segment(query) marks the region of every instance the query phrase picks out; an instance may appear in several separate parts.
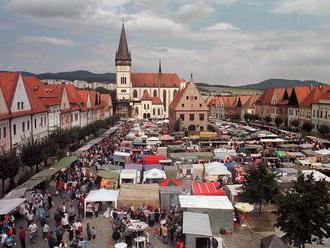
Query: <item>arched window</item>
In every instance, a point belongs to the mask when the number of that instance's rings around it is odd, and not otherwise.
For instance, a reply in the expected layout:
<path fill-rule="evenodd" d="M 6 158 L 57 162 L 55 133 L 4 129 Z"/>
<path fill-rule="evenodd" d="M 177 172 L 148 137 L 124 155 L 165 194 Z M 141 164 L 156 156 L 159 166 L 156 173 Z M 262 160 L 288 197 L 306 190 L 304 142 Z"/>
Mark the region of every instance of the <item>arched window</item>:
<path fill-rule="evenodd" d="M 138 115 L 139 111 L 137 106 L 135 109 L 135 115 Z"/>
<path fill-rule="evenodd" d="M 157 97 L 157 91 L 156 88 L 153 92 L 153 97 Z"/>
<path fill-rule="evenodd" d="M 147 89 L 146 91 L 145 89 L 143 93 L 144 94 L 148 93 Z"/>
<path fill-rule="evenodd" d="M 137 98 L 138 97 L 138 93 L 137 90 L 134 90 L 133 93 L 133 98 Z"/>
<path fill-rule="evenodd" d="M 174 97 L 177 93 L 179 91 L 175 90 L 173 92 L 173 99 Z"/>
<path fill-rule="evenodd" d="M 166 106 L 167 104 L 166 105 L 167 99 L 166 95 L 167 97 L 166 91 L 164 88 L 163 93 L 163 97 L 164 111 L 166 111 Z"/>
<path fill-rule="evenodd" d="M 155 112 L 155 108 L 153 108 L 153 115 L 157 114 Z"/>
<path fill-rule="evenodd" d="M 158 115 L 160 115 L 160 108 L 158 108 Z"/>

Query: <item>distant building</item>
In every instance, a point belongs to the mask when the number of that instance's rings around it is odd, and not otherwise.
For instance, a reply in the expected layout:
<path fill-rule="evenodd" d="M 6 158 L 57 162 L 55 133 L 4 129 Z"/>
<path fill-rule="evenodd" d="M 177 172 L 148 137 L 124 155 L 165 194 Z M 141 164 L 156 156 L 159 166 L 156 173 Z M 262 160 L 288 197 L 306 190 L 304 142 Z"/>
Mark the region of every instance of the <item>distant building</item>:
<path fill-rule="evenodd" d="M 192 132 L 207 131 L 208 119 L 208 113 L 209 109 L 206 103 L 203 99 L 195 84 L 189 81 L 186 86 L 177 93 L 169 107 L 169 122 L 172 127 L 175 125 L 176 121 L 180 119 L 183 126 L 185 128 Z"/>

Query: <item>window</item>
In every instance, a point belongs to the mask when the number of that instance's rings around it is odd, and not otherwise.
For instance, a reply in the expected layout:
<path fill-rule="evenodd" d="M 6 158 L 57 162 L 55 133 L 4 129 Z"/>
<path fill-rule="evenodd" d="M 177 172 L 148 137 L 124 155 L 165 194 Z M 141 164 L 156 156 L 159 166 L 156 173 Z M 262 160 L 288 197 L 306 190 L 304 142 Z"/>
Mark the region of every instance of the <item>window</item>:
<path fill-rule="evenodd" d="M 17 102 L 17 109 L 20 110 L 20 102 Z"/>
<path fill-rule="evenodd" d="M 27 121 L 27 130 L 30 130 L 30 121 Z"/>
<path fill-rule="evenodd" d="M 189 114 L 189 117 L 190 121 L 194 121 L 194 114 Z"/>
<path fill-rule="evenodd" d="M 121 77 L 121 84 L 126 84 L 126 77 Z"/>
<path fill-rule="evenodd" d="M 200 107 L 202 107 L 202 104 L 199 104 Z"/>
<path fill-rule="evenodd" d="M 6 138 L 6 127 L 4 127 L 3 130 L 3 138 Z"/>
<path fill-rule="evenodd" d="M 21 102 L 21 109 L 24 109 L 24 102 Z"/>
<path fill-rule="evenodd" d="M 156 113 L 155 109 L 153 107 L 153 115 L 157 114 Z"/>
<path fill-rule="evenodd" d="M 149 104 L 147 104 L 147 108 L 149 111 Z"/>
<path fill-rule="evenodd" d="M 137 90 L 134 90 L 133 93 L 133 98 L 137 98 L 138 97 L 138 93 Z"/>
<path fill-rule="evenodd" d="M 200 126 L 200 131 L 203 131 L 204 129 L 204 127 L 202 126 Z"/>
<path fill-rule="evenodd" d="M 189 100 L 189 96 L 186 96 L 186 100 Z"/>
<path fill-rule="evenodd" d="M 182 108 L 183 107 L 186 105 L 182 104 Z"/>
<path fill-rule="evenodd" d="M 37 126 L 37 119 L 34 119 L 34 127 L 36 130 Z"/>
<path fill-rule="evenodd" d="M 25 132 L 25 122 L 22 122 L 22 132 Z"/>
<path fill-rule="evenodd" d="M 199 117 L 200 121 L 204 121 L 204 114 L 199 114 Z"/>
<path fill-rule="evenodd" d="M 185 115 L 184 114 L 180 114 L 180 118 L 183 122 L 184 121 L 184 117 Z"/>
<path fill-rule="evenodd" d="M 144 104 L 144 109 L 146 109 L 146 104 Z"/>
<path fill-rule="evenodd" d="M 122 89 L 121 92 L 124 93 L 126 92 L 126 89 Z"/>
<path fill-rule="evenodd" d="M 160 108 L 158 108 L 158 115 L 160 115 Z"/>
<path fill-rule="evenodd" d="M 166 113 L 167 104 L 167 100 L 166 102 L 167 98 L 166 91 L 164 88 L 163 93 L 163 98 L 164 110 Z"/>
<path fill-rule="evenodd" d="M 75 121 L 78 121 L 78 113 L 76 113 L 75 116 Z"/>
<path fill-rule="evenodd" d="M 195 96 L 194 99 L 197 100 L 197 96 Z"/>
<path fill-rule="evenodd" d="M 16 124 L 14 124 L 13 127 L 13 134 L 16 135 Z"/>
<path fill-rule="evenodd" d="M 153 97 L 157 97 L 157 93 L 156 88 L 153 92 Z"/>

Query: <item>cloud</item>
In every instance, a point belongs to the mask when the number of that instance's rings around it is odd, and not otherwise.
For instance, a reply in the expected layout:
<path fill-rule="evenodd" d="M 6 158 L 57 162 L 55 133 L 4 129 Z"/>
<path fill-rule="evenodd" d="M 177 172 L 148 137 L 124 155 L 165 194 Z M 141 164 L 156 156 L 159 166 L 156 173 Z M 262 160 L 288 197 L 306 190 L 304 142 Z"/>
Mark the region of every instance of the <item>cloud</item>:
<path fill-rule="evenodd" d="M 218 22 L 220 23 L 217 23 L 213 25 L 206 28 L 205 29 L 205 30 L 212 31 L 235 31 L 239 30 L 238 28 L 229 23 L 222 22 Z"/>
<path fill-rule="evenodd" d="M 316 15 L 326 15 L 330 14 L 330 1 L 328 0 L 289 0 L 291 1 L 283 0 L 278 0 L 278 2 L 275 6 L 273 10 L 276 13 L 284 14 L 295 13 L 301 14 Z"/>
<path fill-rule="evenodd" d="M 182 6 L 178 9 L 178 10 L 174 15 L 176 19 L 182 22 L 188 22 L 197 21 L 208 17 L 212 14 L 214 13 L 215 9 L 211 6 L 201 2 L 198 2 L 194 3 L 186 4 Z"/>
<path fill-rule="evenodd" d="M 28 37 L 23 37 L 21 40 L 21 42 L 29 44 L 40 43 L 49 44 L 59 46 L 72 46 L 78 44 L 74 41 L 66 39 L 62 39 L 53 37 L 45 36 L 26 36 Z"/>

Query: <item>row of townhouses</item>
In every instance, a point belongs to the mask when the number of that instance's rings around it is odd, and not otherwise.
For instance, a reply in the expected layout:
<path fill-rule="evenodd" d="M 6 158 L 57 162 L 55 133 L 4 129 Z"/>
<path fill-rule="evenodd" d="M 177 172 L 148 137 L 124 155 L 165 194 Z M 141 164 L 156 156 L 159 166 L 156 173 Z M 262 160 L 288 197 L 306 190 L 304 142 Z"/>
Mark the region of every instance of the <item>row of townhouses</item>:
<path fill-rule="evenodd" d="M 7 149 L 17 146 L 21 142 L 30 137 L 37 139 L 45 137 L 51 132 L 59 128 L 63 129 L 67 129 L 75 127 L 83 127 L 97 120 L 106 118 L 112 115 L 112 101 L 110 95 L 104 94 L 91 90 L 79 90 L 75 88 L 73 84 L 46 84 L 38 79 L 34 76 L 23 76 L 18 72 L 0 72 L 0 148 Z"/>
<path fill-rule="evenodd" d="M 326 85 L 320 85 L 318 86 L 301 86 L 290 88 L 269 88 L 265 90 L 261 96 L 228 96 L 210 97 L 208 103 L 210 110 L 210 116 L 217 119 L 230 119 L 234 117 L 241 119 L 243 119 L 245 113 L 256 114 L 263 120 L 268 115 L 273 123 L 277 117 L 282 118 L 284 125 L 292 126 L 292 121 L 297 120 L 300 126 L 302 126 L 304 122 L 311 122 L 314 130 L 316 130 L 322 125 L 326 125 L 330 126 L 330 86 Z"/>
<path fill-rule="evenodd" d="M 112 83 L 100 82 L 90 82 L 79 80 L 70 81 L 68 80 L 50 79 L 43 79 L 42 81 L 47 84 L 73 84 L 76 88 L 83 89 L 92 89 L 103 88 L 109 90 L 115 90 L 116 88 L 116 84 Z"/>

